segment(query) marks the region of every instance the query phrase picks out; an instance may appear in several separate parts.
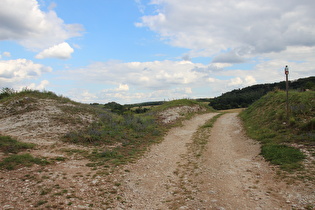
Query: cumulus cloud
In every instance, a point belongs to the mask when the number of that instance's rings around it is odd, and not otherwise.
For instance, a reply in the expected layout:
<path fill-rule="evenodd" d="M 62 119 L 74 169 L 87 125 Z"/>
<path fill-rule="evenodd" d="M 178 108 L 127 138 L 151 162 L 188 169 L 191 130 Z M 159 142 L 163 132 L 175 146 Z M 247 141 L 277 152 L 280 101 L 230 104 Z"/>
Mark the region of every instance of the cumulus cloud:
<path fill-rule="evenodd" d="M 176 88 L 172 89 L 165 89 L 155 90 L 148 92 L 127 92 L 103 91 L 100 93 L 96 94 L 97 96 L 97 100 L 101 102 L 101 103 L 105 103 L 113 101 L 115 101 L 122 104 L 134 103 L 150 101 L 158 101 L 163 100 L 167 101 L 176 99 L 187 98 L 191 97 L 192 92 L 191 88 Z"/>
<path fill-rule="evenodd" d="M 263 0 L 257 0 L 253 1 L 249 0 L 230 1 L 202 0 L 197 1 L 181 0 L 156 0 L 151 2 L 157 9 L 155 14 L 143 16 L 140 22 L 135 25 L 139 27 L 147 27 L 156 32 L 165 40 L 169 43 L 175 46 L 191 49 L 195 56 L 211 56 L 223 50 L 232 49 L 238 49 L 253 55 L 263 53 L 278 52 L 282 51 L 291 46 L 315 46 L 315 14 L 313 10 L 315 3 L 313 0 L 298 1 L 294 0 L 283 1 Z M 225 56 L 217 59 L 229 59 Z"/>
<path fill-rule="evenodd" d="M 51 58 L 68 59 L 72 56 L 71 55 L 74 51 L 74 50 L 68 43 L 64 42 L 63 43 L 56 45 L 53 46 L 49 48 L 44 50 L 35 56 L 38 59 Z"/>
<path fill-rule="evenodd" d="M 267 54 L 274 59 L 263 60 L 251 70 L 233 69 L 223 69 L 232 64 L 220 63 L 212 63 L 207 65 L 190 61 L 171 61 L 133 62 L 125 63 L 120 61 L 96 62 L 88 66 L 77 69 L 69 70 L 62 72 L 58 72 L 60 80 L 69 80 L 69 76 L 79 84 L 85 84 L 85 88 L 97 86 L 100 89 L 96 91 L 93 87 L 88 91 L 96 98 L 89 98 L 94 101 L 87 101 L 87 97 L 83 97 L 80 91 L 76 94 L 77 100 L 87 102 L 97 102 L 106 103 L 111 101 L 115 101 L 119 103 L 132 103 L 148 101 L 164 100 L 169 100 L 183 98 L 210 97 L 214 97 L 231 90 L 261 83 L 265 83 L 278 82 L 284 80 L 284 66 L 289 64 L 290 70 L 290 80 L 315 75 L 315 70 L 314 66 L 315 58 L 310 56 L 315 54 L 315 48 L 311 50 L 305 47 L 295 48 L 284 50 L 284 58 L 276 57 L 280 55 L 273 53 Z M 300 62 L 292 60 L 289 63 L 287 59 L 291 58 L 291 51 L 296 50 L 310 59 L 305 62 Z M 71 92 L 70 97 L 75 96 Z"/>
<path fill-rule="evenodd" d="M 4 52 L 3 51 L 2 56 L 7 57 L 11 57 L 11 53 L 9 52 Z"/>
<path fill-rule="evenodd" d="M 14 86 L 18 86 L 26 81 L 30 79 L 35 79 L 39 77 L 44 73 L 53 71 L 52 70 L 52 69 L 41 64 L 34 63 L 34 62 L 29 60 L 23 59 L 19 59 L 15 60 L 0 60 L 0 81 L 1 85 L 12 87 Z"/>
<path fill-rule="evenodd" d="M 43 90 L 50 84 L 48 80 L 44 80 L 40 82 L 41 83 L 37 85 L 34 83 L 32 83 L 26 87 L 33 90 Z"/>
<path fill-rule="evenodd" d="M 93 80 L 94 82 L 112 84 L 136 85 L 144 89 L 149 89 L 166 88 L 178 85 L 178 86 L 194 83 L 198 79 L 197 72 L 190 70 L 197 67 L 206 67 L 203 64 L 193 63 L 189 61 L 174 61 L 166 60 L 164 61 L 142 62 L 132 62 L 126 63 L 115 61 L 106 62 L 104 63 L 100 62 L 94 63 L 85 68 L 69 71 L 67 73 L 79 76 L 82 75 L 88 80 Z M 122 89 L 124 85 L 119 88 Z"/>
<path fill-rule="evenodd" d="M 236 77 L 229 80 L 231 81 L 227 84 L 230 86 L 235 86 L 239 88 L 242 87 L 244 87 L 256 84 L 256 79 L 252 76 L 245 76 L 244 78 Z"/>
<path fill-rule="evenodd" d="M 215 63 L 244 63 L 246 60 L 240 56 L 237 52 L 233 51 L 229 51 L 229 52 L 221 54 L 215 57 L 214 57 L 212 62 Z"/>
<path fill-rule="evenodd" d="M 2 0 L 0 3 L 0 40 L 11 40 L 16 41 L 25 47 L 32 50 L 42 50 L 63 42 L 68 39 L 73 37 L 80 36 L 83 28 L 80 24 L 65 24 L 63 20 L 57 16 L 56 12 L 52 10 L 45 12 L 41 10 L 37 0 Z"/>
<path fill-rule="evenodd" d="M 117 87 L 116 91 L 128 91 L 129 90 L 129 86 L 126 84 L 120 84 L 118 88 Z"/>

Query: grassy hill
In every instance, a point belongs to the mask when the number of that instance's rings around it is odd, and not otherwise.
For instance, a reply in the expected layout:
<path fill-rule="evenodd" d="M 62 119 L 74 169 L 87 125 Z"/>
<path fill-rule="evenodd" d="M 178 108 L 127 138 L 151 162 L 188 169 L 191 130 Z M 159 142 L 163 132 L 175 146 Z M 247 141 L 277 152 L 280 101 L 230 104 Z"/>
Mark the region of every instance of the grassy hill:
<path fill-rule="evenodd" d="M 241 89 L 237 89 L 223 94 L 210 100 L 209 106 L 211 106 L 215 109 L 220 110 L 238 108 L 243 108 L 247 107 L 267 93 L 276 89 L 285 90 L 286 86 L 285 82 L 277 82 L 279 83 L 265 84 L 260 84 L 247 87 Z M 302 91 L 308 89 L 315 90 L 315 77 L 311 77 L 307 78 L 303 78 L 293 81 L 289 81 L 290 90 L 295 90 Z"/>
<path fill-rule="evenodd" d="M 260 141 L 262 144 L 262 155 L 268 160 L 275 164 L 279 165 L 283 168 L 288 170 L 301 167 L 300 161 L 306 157 L 298 148 L 304 148 L 311 156 L 315 157 L 315 92 L 313 91 L 302 92 L 292 91 L 289 92 L 289 117 L 287 120 L 286 107 L 286 95 L 285 91 L 273 91 L 264 96 L 250 106 L 244 111 L 240 115 L 243 120 L 249 136 Z"/>

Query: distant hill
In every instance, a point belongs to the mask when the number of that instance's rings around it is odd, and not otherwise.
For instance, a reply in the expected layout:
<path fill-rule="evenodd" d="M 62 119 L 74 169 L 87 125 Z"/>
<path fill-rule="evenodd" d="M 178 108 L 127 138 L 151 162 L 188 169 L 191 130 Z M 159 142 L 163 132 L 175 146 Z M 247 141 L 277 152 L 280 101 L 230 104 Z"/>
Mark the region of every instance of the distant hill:
<path fill-rule="evenodd" d="M 285 90 L 286 86 L 284 80 L 283 82 L 264 84 L 260 84 L 251 86 L 241 89 L 236 89 L 232 91 L 225 93 L 218 97 L 208 100 L 210 101 L 209 106 L 211 106 L 215 109 L 220 110 L 238 108 L 243 108 L 247 107 L 257 100 L 259 99 L 267 93 L 271 91 L 276 89 Z M 289 89 L 291 90 L 304 91 L 308 89 L 315 91 L 315 77 L 307 77 L 309 78 L 304 78 L 293 81 L 289 81 Z"/>

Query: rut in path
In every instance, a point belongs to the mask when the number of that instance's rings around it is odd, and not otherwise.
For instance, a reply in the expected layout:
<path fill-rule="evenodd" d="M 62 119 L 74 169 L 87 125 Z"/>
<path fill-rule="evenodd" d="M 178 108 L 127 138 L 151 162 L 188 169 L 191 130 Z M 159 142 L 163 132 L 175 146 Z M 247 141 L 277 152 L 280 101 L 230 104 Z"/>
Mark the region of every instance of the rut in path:
<path fill-rule="evenodd" d="M 193 136 L 199 127 L 216 114 L 211 113 L 197 116 L 190 120 L 183 122 L 185 126 L 171 129 L 163 142 L 153 146 L 149 152 L 144 157 L 134 164 L 126 166 L 123 171 L 131 171 L 125 175 L 122 186 L 124 203 L 120 204 L 120 208 L 137 209 L 290 209 L 288 203 L 282 190 L 283 186 L 273 180 L 273 172 L 259 155 L 260 147 L 258 143 L 245 136 L 236 113 L 228 113 L 219 118 L 208 134 L 208 142 L 201 156 L 197 156 L 190 153 L 189 146 L 193 140 Z"/>

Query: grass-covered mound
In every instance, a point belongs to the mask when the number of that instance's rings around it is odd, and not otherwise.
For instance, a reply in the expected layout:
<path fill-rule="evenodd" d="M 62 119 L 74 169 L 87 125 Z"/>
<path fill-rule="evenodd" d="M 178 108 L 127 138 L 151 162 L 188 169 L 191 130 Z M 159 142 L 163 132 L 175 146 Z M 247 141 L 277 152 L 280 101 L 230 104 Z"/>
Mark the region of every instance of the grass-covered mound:
<path fill-rule="evenodd" d="M 41 91 L 28 89 L 24 89 L 21 91 L 15 91 L 14 89 L 6 88 L 2 88 L 0 91 L 0 102 L 4 103 L 7 101 L 11 101 L 17 99 L 19 99 L 25 97 L 29 97 L 39 99 L 53 99 L 57 100 L 62 103 L 70 102 L 75 103 L 68 98 L 67 97 L 59 96 L 53 92 L 49 91 Z"/>
<path fill-rule="evenodd" d="M 275 164 L 280 165 L 283 169 L 300 168 L 299 162 L 304 158 L 304 154 L 297 149 L 289 146 L 295 143 L 307 146 L 315 146 L 315 91 L 301 92 L 289 91 L 289 118 L 287 118 L 286 107 L 286 93 L 283 91 L 275 91 L 269 93 L 257 101 L 240 114 L 241 117 L 244 121 L 245 126 L 250 137 L 261 141 L 262 145 L 262 155 L 268 160 Z"/>

